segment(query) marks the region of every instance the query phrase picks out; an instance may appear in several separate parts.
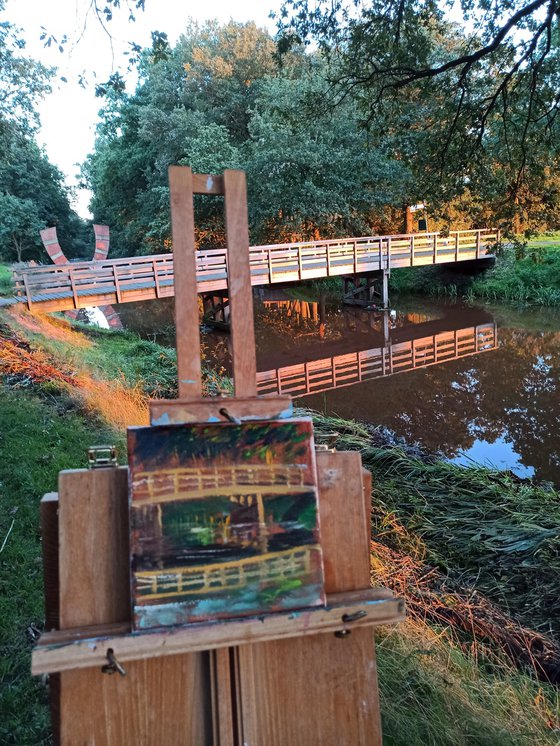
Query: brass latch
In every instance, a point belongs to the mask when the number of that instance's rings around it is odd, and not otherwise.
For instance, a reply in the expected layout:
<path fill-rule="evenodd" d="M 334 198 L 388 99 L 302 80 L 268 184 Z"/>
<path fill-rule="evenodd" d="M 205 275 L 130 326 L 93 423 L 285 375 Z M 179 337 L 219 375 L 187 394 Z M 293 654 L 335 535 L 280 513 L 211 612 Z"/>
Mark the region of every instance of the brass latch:
<path fill-rule="evenodd" d="M 339 432 L 314 432 L 315 446 L 315 450 L 318 452 L 333 452 L 336 450 L 335 445 L 340 436 Z"/>
<path fill-rule="evenodd" d="M 110 445 L 99 445 L 95 446 L 91 446 L 87 451 L 88 465 L 88 469 L 93 469 L 110 467 L 114 467 L 118 465 L 117 460 L 116 446 Z"/>

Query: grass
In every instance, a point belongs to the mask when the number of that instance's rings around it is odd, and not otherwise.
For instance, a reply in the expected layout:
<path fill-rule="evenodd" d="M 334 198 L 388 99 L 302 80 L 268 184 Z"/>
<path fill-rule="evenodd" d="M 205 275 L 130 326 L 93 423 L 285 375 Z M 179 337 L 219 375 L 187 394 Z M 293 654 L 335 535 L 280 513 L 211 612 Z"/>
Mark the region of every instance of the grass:
<path fill-rule="evenodd" d="M 558 744 L 558 702 L 554 692 L 543 689 L 526 677 L 506 669 L 489 674 L 472 656 L 466 655 L 441 632 L 427 625 L 408 620 L 390 633 L 377 633 L 377 654 L 384 746 L 516 746 L 542 746 Z"/>
<path fill-rule="evenodd" d="M 464 297 L 468 301 L 500 302 L 521 305 L 549 306 L 554 307 L 560 306 L 560 233 L 545 234 L 529 241 L 517 241 L 503 249 L 494 267 L 473 275 L 462 272 L 460 267 L 443 266 L 396 270 L 391 274 L 390 291 L 399 294 L 415 293 L 450 298 Z"/>
<path fill-rule="evenodd" d="M 65 318 L 46 315 L 31 315 L 24 311 L 13 310 L 10 314 L 11 323 L 35 344 L 39 346 L 54 358 L 66 369 L 85 370 L 99 380 L 122 382 L 124 386 L 130 388 L 139 387 L 146 397 L 172 397 L 176 395 L 176 354 L 174 350 L 140 338 L 135 334 L 123 331 L 116 332 L 79 324 L 71 325 Z"/>
<path fill-rule="evenodd" d="M 0 296 L 5 295 L 10 295 L 13 290 L 13 286 L 12 271 L 9 266 L 4 264 L 0 264 Z"/>
<path fill-rule="evenodd" d="M 558 692 L 524 672 L 503 654 L 495 628 L 517 626 L 510 618 L 479 595 L 482 588 L 496 601 L 508 606 L 526 623 L 544 621 L 549 610 L 557 609 L 560 583 L 553 531 L 559 527 L 558 494 L 489 470 L 471 470 L 414 457 L 405 450 L 384 448 L 372 426 L 315 415 L 316 430 L 340 433 L 338 448 L 360 449 L 365 464 L 375 472 L 372 562 L 375 582 L 388 584 L 408 600 L 408 622 L 378 635 L 378 662 L 385 744 L 392 746 L 530 745 L 558 743 Z M 38 529 L 38 504 L 42 493 L 55 489 L 59 469 L 83 466 L 85 446 L 116 440 L 124 457 L 122 417 L 118 413 L 128 390 L 161 388 L 174 376 L 172 353 L 149 342 L 146 348 L 132 335 L 73 330 L 64 322 L 10 315 L 5 321 L 4 349 L 18 341 L 17 367 L 11 354 L 2 359 L 5 387 L 0 398 L 2 452 L 13 456 L 0 460 L 0 488 L 3 492 L 0 520 L 0 544 L 7 539 L 0 556 L 0 643 L 2 647 L 0 744 L 48 744 L 49 738 L 45 688 L 28 674 L 31 639 L 42 624 L 41 562 Z M 109 386 L 112 376 L 119 375 L 119 388 L 112 390 L 111 412 L 84 397 L 82 387 L 70 384 L 88 377 Z M 473 624 L 473 614 L 482 608 L 495 638 Z M 143 376 L 153 375 L 155 382 L 146 384 Z"/>
<path fill-rule="evenodd" d="M 375 437 L 361 424 L 314 415 L 315 428 L 339 431 L 342 435 L 337 447 L 361 450 L 363 463 L 375 476 L 373 530 L 388 546 L 430 563 L 464 584 L 471 585 L 510 612 L 524 624 L 544 632 L 553 632 L 560 641 L 560 493 L 548 485 L 541 486 L 502 471 L 479 467 L 466 468 L 442 461 L 422 459 L 400 448 L 376 445 Z M 390 517 L 396 517 L 397 527 L 391 522 Z"/>
<path fill-rule="evenodd" d="M 515 258 L 513 249 L 506 249 L 504 255 L 499 258 L 494 268 L 486 272 L 484 276 L 475 279 L 465 295 L 469 300 L 478 298 L 488 301 L 497 301 L 527 305 L 556 306 L 560 305 L 560 245 L 556 242 L 549 244 L 529 244 L 528 253 L 535 249 L 540 250 L 532 257 L 528 255 L 521 259 Z"/>

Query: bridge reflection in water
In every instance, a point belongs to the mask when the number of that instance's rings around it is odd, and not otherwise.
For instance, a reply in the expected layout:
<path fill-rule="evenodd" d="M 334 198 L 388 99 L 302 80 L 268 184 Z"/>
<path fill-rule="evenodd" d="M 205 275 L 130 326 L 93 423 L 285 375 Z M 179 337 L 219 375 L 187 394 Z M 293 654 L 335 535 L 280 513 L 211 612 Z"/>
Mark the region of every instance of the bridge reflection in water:
<path fill-rule="evenodd" d="M 371 314 L 371 329 L 377 327 L 383 330 L 384 344 L 367 349 L 314 359 L 257 372 L 258 394 L 289 394 L 295 397 L 309 395 L 358 383 L 440 364 L 498 348 L 497 326 L 492 320 L 459 328 L 426 334 L 431 323 L 418 323 L 408 327 L 408 336 L 412 334 L 413 338 L 402 341 L 391 341 L 390 334 L 391 316 L 387 313 Z"/>

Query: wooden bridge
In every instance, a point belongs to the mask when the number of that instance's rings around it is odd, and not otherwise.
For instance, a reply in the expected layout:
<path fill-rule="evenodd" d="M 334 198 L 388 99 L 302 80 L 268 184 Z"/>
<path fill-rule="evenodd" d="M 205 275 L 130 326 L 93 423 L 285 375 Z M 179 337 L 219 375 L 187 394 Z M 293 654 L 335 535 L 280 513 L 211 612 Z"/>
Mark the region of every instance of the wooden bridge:
<path fill-rule="evenodd" d="M 287 394 L 295 397 L 309 395 L 382 377 L 435 365 L 498 348 L 497 327 L 495 323 L 486 323 L 462 329 L 442 332 L 421 338 L 391 344 L 381 347 L 311 361 L 257 373 L 257 389 L 259 394 Z"/>
<path fill-rule="evenodd" d="M 500 233 L 492 229 L 451 231 L 447 236 L 437 233 L 430 233 L 352 238 L 249 247 L 252 285 L 267 285 L 334 276 L 387 272 L 394 268 L 411 267 L 475 260 L 491 255 Z M 149 256 L 28 268 L 15 272 L 16 298 L 0 299 L 0 306 L 23 302 L 31 310 L 48 312 L 174 296 L 174 271 L 172 253 Z M 227 289 L 227 249 L 197 251 L 197 279 L 199 294 Z"/>

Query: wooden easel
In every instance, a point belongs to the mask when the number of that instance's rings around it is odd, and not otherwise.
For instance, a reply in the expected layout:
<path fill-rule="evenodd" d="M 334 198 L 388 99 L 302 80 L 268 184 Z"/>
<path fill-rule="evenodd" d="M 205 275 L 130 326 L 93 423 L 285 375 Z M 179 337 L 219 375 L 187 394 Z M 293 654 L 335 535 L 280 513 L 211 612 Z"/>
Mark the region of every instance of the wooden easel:
<path fill-rule="evenodd" d="M 373 626 L 401 621 L 405 606 L 387 590 L 369 588 L 369 522 L 371 479 L 357 452 L 317 452 L 320 504 L 321 542 L 324 554 L 327 607 L 290 614 L 275 614 L 260 618 L 188 626 L 172 631 L 133 634 L 130 623 L 127 468 L 115 466 L 60 472 L 58 493 L 45 496 L 41 502 L 47 629 L 33 653 L 32 672 L 50 674 L 54 738 L 64 746 L 174 746 L 352 746 L 381 744 L 381 738 Z M 193 175 L 189 167 L 170 168 L 175 275 L 179 400 L 151 403 L 151 424 L 217 421 L 221 419 L 273 419 L 291 413 L 290 397 L 257 397 L 245 179 L 243 172 L 227 171 L 221 176 Z M 196 290 L 193 197 L 194 193 L 224 194 L 228 248 L 228 275 L 232 323 L 234 398 L 202 399 L 198 309 Z M 125 667 L 126 676 L 114 671 Z"/>

